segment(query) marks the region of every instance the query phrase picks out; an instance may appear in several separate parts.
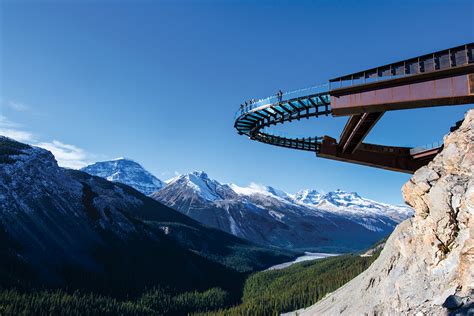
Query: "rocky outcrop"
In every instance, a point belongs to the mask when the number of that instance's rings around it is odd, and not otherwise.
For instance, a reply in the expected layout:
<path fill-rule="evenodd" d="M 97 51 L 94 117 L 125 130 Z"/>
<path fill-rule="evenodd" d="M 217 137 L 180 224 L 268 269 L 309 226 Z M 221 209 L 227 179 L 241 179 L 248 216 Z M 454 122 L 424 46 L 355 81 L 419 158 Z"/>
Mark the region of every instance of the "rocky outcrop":
<path fill-rule="evenodd" d="M 441 315 L 453 313 L 462 315 L 474 312 L 474 217 L 474 110 L 469 110 L 461 127 L 445 137 L 443 150 L 426 166 L 419 169 L 402 189 L 405 201 L 415 209 L 415 216 L 401 223 L 390 237 L 379 258 L 363 273 L 347 284 L 308 309 L 297 311 L 298 315 Z"/>

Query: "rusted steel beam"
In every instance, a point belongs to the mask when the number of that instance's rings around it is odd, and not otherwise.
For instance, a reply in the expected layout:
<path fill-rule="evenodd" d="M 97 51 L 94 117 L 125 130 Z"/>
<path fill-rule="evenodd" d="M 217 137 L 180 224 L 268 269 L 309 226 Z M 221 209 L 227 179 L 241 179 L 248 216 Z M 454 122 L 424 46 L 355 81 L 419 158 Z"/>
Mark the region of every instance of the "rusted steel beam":
<path fill-rule="evenodd" d="M 379 145 L 362 143 L 353 153 L 344 153 L 340 151 L 336 139 L 325 136 L 317 152 L 317 156 L 319 157 L 369 166 L 394 171 L 408 173 L 414 173 L 417 169 L 431 161 L 438 151 L 432 150 L 428 151 L 423 155 L 418 154 L 415 156 L 410 155 L 410 148 L 406 147 L 384 146 Z"/>
<path fill-rule="evenodd" d="M 348 94 L 333 95 L 331 90 L 331 106 L 334 116 L 352 115 L 361 113 L 380 112 L 403 109 L 450 105 L 454 105 L 474 103 L 474 74 L 466 74 L 445 78 L 441 78 L 395 86 L 368 90 L 364 87 L 363 91 L 354 91 Z"/>
<path fill-rule="evenodd" d="M 339 148 L 343 153 L 347 152 L 351 153 L 355 151 L 378 121 L 382 116 L 385 112 L 376 112 L 372 113 L 365 113 L 361 115 L 356 115 L 351 117 L 348 121 L 341 136 L 339 143 Z"/>
<path fill-rule="evenodd" d="M 436 148 L 434 148 L 414 154 L 412 156 L 413 159 L 418 159 L 431 158 L 430 160 L 440 152 L 442 148 L 440 147 Z"/>
<path fill-rule="evenodd" d="M 362 84 L 338 88 L 330 89 L 330 96 L 340 96 L 354 93 L 355 92 L 361 92 L 393 87 L 439 79 L 471 74 L 474 72 L 474 63 L 470 63 L 462 66 L 423 73 L 402 77 L 383 80 Z"/>
<path fill-rule="evenodd" d="M 345 144 L 351 132 L 355 127 L 360 120 L 362 116 L 362 114 L 356 114 L 351 116 L 350 116 L 346 123 L 344 128 L 340 136 L 339 140 L 339 144 Z"/>
<path fill-rule="evenodd" d="M 359 139 L 361 142 L 361 137 L 356 137 L 360 135 L 360 132 L 364 125 L 365 126 L 364 122 L 367 121 L 368 113 L 365 113 L 360 116 L 360 118 L 354 127 L 350 132 L 345 143 L 341 144 L 340 142 L 339 146 L 342 148 L 340 148 L 343 153 L 347 151 L 352 152 L 354 148 L 355 149 L 357 144 L 358 144 Z M 364 137 L 366 134 L 368 133 L 364 133 Z M 348 149 L 350 145 L 350 150 L 348 150 Z"/>
<path fill-rule="evenodd" d="M 394 75 L 400 75 L 426 73 L 442 69 L 447 69 L 468 64 L 473 62 L 472 53 L 474 49 L 474 43 L 469 43 L 467 44 L 443 50 L 396 62 L 346 75 L 329 80 L 330 84 L 346 82 L 350 80 L 352 86 L 354 78 L 358 79 L 371 77 L 382 78 L 387 77 L 387 73 Z"/>

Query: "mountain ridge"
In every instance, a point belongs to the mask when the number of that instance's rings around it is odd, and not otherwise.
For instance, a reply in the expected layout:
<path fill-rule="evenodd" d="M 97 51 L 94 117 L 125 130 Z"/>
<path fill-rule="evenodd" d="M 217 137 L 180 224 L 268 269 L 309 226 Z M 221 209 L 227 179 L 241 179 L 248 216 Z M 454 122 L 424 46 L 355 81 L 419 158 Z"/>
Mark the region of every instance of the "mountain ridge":
<path fill-rule="evenodd" d="M 231 183 L 223 183 L 211 178 L 205 171 L 196 171 L 179 175 L 164 182 L 160 180 L 164 185 L 148 196 L 206 225 L 262 245 L 292 249 L 342 252 L 360 250 L 381 238 L 386 237 L 398 223 L 412 215 L 413 211 L 409 207 L 378 202 L 361 197 L 358 193 L 339 190 L 324 193 L 314 189 L 307 189 L 291 194 L 273 187 L 252 183 L 248 186 L 244 187 Z M 111 173 L 97 172 L 97 168 L 84 167 L 86 172 L 109 178 Z M 138 189 L 143 185 L 124 178 L 120 180 Z M 346 231 L 341 233 L 341 239 L 329 232 L 339 230 L 342 224 Z M 262 223 L 267 229 L 263 234 L 258 225 Z M 360 245 L 354 244 L 354 240 L 361 241 Z M 338 245 L 333 248 L 331 241 Z M 352 239 L 351 234 L 359 235 Z M 370 236 L 365 239 L 363 235 Z M 279 241 L 278 233 L 281 237 Z"/>
<path fill-rule="evenodd" d="M 319 250 L 347 251 L 360 250 L 390 233 L 399 221 L 411 215 L 411 209 L 403 206 L 394 206 L 361 198 L 357 193 L 350 193 L 340 190 L 323 194 L 308 189 L 306 193 L 314 192 L 310 200 L 304 191 L 293 195 L 272 187 L 253 184 L 247 187 L 241 187 L 234 184 L 223 184 L 211 178 L 204 172 L 194 172 L 176 177 L 160 190 L 150 196 L 206 225 L 217 228 L 257 243 L 292 249 Z M 339 231 L 336 237 L 334 231 Z M 361 241 L 360 245 L 354 244 Z"/>
<path fill-rule="evenodd" d="M 259 246 L 221 231 L 206 227 L 194 220 L 144 195 L 130 186 L 114 182 L 76 170 L 60 168 L 50 151 L 24 144 L 0 136 L 0 281 L 3 286 L 26 287 L 68 287 L 82 290 L 114 295 L 135 294 L 148 287 L 161 285 L 170 286 L 177 290 L 202 290 L 215 286 L 232 289 L 240 284 L 244 274 L 287 260 L 295 255 Z"/>

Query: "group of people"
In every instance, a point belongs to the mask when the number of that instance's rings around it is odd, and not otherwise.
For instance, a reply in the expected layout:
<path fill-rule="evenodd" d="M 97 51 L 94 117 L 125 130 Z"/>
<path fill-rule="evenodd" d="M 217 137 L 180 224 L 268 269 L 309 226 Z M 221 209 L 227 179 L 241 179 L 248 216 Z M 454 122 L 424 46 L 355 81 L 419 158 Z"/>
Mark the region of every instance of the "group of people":
<path fill-rule="evenodd" d="M 256 103 L 258 101 L 255 99 L 251 99 L 247 101 L 246 101 L 242 104 L 240 106 L 241 111 L 244 111 L 242 110 L 247 109 L 247 107 Z"/>
<path fill-rule="evenodd" d="M 250 106 L 258 102 L 256 99 L 251 99 L 247 101 L 240 105 L 240 111 L 242 112 L 246 112 L 248 108 L 248 106 Z M 283 94 L 282 90 L 279 90 L 276 94 L 276 96 L 279 102 L 281 102 L 283 97 Z"/>

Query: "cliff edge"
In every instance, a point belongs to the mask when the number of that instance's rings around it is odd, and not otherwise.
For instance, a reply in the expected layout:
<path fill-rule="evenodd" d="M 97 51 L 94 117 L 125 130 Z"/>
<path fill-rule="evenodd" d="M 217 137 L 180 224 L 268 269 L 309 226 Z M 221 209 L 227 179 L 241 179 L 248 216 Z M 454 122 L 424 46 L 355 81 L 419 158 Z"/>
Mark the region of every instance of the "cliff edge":
<path fill-rule="evenodd" d="M 474 108 L 466 114 L 463 124 L 457 130 L 445 136 L 443 150 L 427 166 L 420 168 L 402 188 L 405 201 L 415 209 L 415 216 L 401 223 L 390 236 L 379 258 L 363 273 L 313 306 L 291 313 L 301 315 L 445 315 L 474 315 L 474 176 Z"/>

